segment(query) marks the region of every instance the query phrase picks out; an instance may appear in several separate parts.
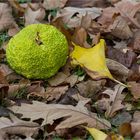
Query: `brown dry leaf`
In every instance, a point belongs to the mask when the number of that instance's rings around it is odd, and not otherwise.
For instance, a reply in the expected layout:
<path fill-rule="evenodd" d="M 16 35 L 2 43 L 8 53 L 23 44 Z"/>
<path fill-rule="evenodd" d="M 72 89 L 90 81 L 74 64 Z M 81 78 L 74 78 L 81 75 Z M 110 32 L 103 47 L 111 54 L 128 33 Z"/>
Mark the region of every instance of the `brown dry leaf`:
<path fill-rule="evenodd" d="M 83 0 L 68 0 L 68 3 L 67 1 L 66 6 L 79 7 L 96 7 L 96 6 L 99 2 L 103 2 L 105 1 L 99 0 L 94 0 L 96 1 L 90 0 L 85 0 L 87 1 Z"/>
<path fill-rule="evenodd" d="M 79 1 L 73 0 L 68 0 L 68 3 L 67 1 L 66 6 L 77 7 L 88 7 L 88 6 L 92 7 L 94 2 L 92 1 L 94 0 L 79 0 L 81 1 L 77 0 Z"/>
<path fill-rule="evenodd" d="M 136 83 L 136 81 L 130 81 L 129 83 L 128 81 L 129 90 L 130 88 L 131 93 L 135 99 L 139 99 L 140 97 L 140 83 Z"/>
<path fill-rule="evenodd" d="M 113 75 L 114 74 L 117 78 L 117 80 L 122 81 L 126 81 L 127 77 L 128 79 L 129 69 L 120 63 L 116 61 L 110 59 L 106 59 L 106 62 L 107 66 Z"/>
<path fill-rule="evenodd" d="M 84 8 L 68 7 L 63 8 L 65 9 L 60 10 L 55 19 L 53 20 L 57 20 L 56 19 L 61 17 L 62 18 L 64 23 L 67 24 L 68 27 L 79 27 L 81 25 L 82 17 L 86 15 L 87 13 L 91 18 L 92 20 L 100 16 L 101 14 L 101 8 L 94 8 L 96 7 L 88 8 Z"/>
<path fill-rule="evenodd" d="M 0 69 L 1 78 L 1 82 L 3 82 L 12 81 L 17 79 L 21 79 L 21 76 L 16 74 L 16 73 L 5 64 L 1 64 Z"/>
<path fill-rule="evenodd" d="M 25 90 L 30 84 L 13 84 L 9 85 L 8 93 L 8 97 L 14 97 L 20 93 L 17 93 L 21 90 Z"/>
<path fill-rule="evenodd" d="M 0 49 L 0 61 L 2 61 L 5 57 L 5 52 L 3 48 L 3 46 L 7 43 L 3 42 Z"/>
<path fill-rule="evenodd" d="M 127 39 L 131 38 L 133 34 L 129 27 L 127 22 L 120 16 L 116 17 L 113 23 L 114 24 L 111 24 L 108 28 L 109 31 L 111 31 L 111 34 L 121 39 Z"/>
<path fill-rule="evenodd" d="M 135 121 L 133 122 L 140 121 L 140 111 L 135 111 L 133 115 L 133 121 Z"/>
<path fill-rule="evenodd" d="M 64 96 L 62 96 L 58 102 L 59 104 L 70 105 L 76 106 L 77 104 L 77 102 L 84 100 L 90 100 L 90 98 L 86 98 L 80 95 L 79 91 L 77 90 L 79 89 L 72 87 L 74 88 L 69 88 L 67 92 L 66 92 Z"/>
<path fill-rule="evenodd" d="M 8 84 L 0 84 L 0 100 L 3 101 L 1 100 L 8 96 L 8 91 L 9 87 Z"/>
<path fill-rule="evenodd" d="M 78 84 L 76 84 L 78 90 L 82 96 L 87 97 L 91 97 L 95 96 L 96 93 L 101 90 L 103 86 L 104 86 L 106 81 L 104 80 L 100 80 L 96 81 L 92 80 L 89 80 L 85 82 L 81 82 Z"/>
<path fill-rule="evenodd" d="M 76 44 L 81 45 L 79 46 L 84 46 L 84 44 L 86 41 L 87 37 L 87 33 L 85 29 L 81 27 L 79 28 L 80 27 L 76 28 L 72 37 L 72 41 Z"/>
<path fill-rule="evenodd" d="M 32 82 L 30 80 L 25 78 L 26 79 L 22 78 L 19 82 L 19 84 L 30 84 Z"/>
<path fill-rule="evenodd" d="M 89 34 L 92 40 L 92 38 L 93 38 L 95 34 L 106 32 L 105 27 L 101 25 L 101 24 L 93 20 L 92 21 L 91 26 L 88 30 Z"/>
<path fill-rule="evenodd" d="M 77 101 L 77 102 L 85 100 L 90 100 L 88 101 L 92 100 L 90 98 L 86 98 L 82 96 L 77 92 L 76 94 L 71 95 L 71 97 Z"/>
<path fill-rule="evenodd" d="M 3 71 L 1 70 L 1 66 L 0 68 L 0 84 L 8 84 L 8 81 L 7 81 Z"/>
<path fill-rule="evenodd" d="M 1 14 L 0 19 L 0 31 L 4 31 L 9 29 L 12 28 L 16 28 L 18 31 L 18 26 L 14 20 L 13 16 L 12 15 L 12 8 L 6 3 L 0 3 L 0 16 Z"/>
<path fill-rule="evenodd" d="M 43 5 L 43 6 L 46 10 L 50 10 L 58 8 L 63 8 L 68 0 L 44 0 Z"/>
<path fill-rule="evenodd" d="M 68 76 L 67 74 L 66 76 L 66 74 L 62 72 L 58 72 L 57 74 L 48 80 L 48 83 L 52 86 L 56 86 L 60 85 L 65 82 L 65 81 Z"/>
<path fill-rule="evenodd" d="M 112 47 L 120 51 L 125 53 L 128 49 L 129 51 L 129 48 L 127 46 L 127 42 L 126 41 L 122 41 L 118 42 L 113 40 L 113 42 L 116 44 Z"/>
<path fill-rule="evenodd" d="M 136 111 L 133 116 L 133 122 L 131 122 L 132 133 L 134 134 L 134 138 L 133 136 L 134 140 L 139 140 L 140 136 L 140 117 L 139 119 L 140 115 L 140 112 L 138 111 Z"/>
<path fill-rule="evenodd" d="M 139 81 L 140 79 L 140 65 L 135 62 L 135 64 L 134 62 L 129 72 L 128 80 L 131 81 Z"/>
<path fill-rule="evenodd" d="M 113 7 L 106 7 L 108 8 L 104 8 L 102 14 L 98 19 L 98 23 L 99 23 L 103 26 L 107 28 L 108 26 L 112 24 L 114 20 L 114 16 L 118 14 L 119 13 L 118 10 Z"/>
<path fill-rule="evenodd" d="M 106 5 L 106 1 L 100 0 L 68 0 L 68 3 L 67 1 L 66 6 L 80 7 L 105 7 Z"/>
<path fill-rule="evenodd" d="M 133 17 L 137 14 L 136 13 L 140 11 L 140 3 L 139 2 L 137 3 L 134 2 L 129 0 L 123 0 L 115 4 L 115 8 L 118 10 L 122 17 L 126 19 L 127 22 L 130 22 L 138 28 L 140 28 L 140 23 L 138 23 L 137 19 Z"/>
<path fill-rule="evenodd" d="M 110 100 L 108 98 L 104 98 L 103 96 L 103 98 L 99 100 L 94 104 L 98 106 L 96 107 L 101 111 L 106 111 L 110 104 Z"/>
<path fill-rule="evenodd" d="M 65 94 L 68 89 L 68 86 L 59 86 L 55 87 L 47 87 L 46 91 L 42 94 L 42 98 L 44 98 L 48 101 L 55 101 L 53 100 L 57 101 L 61 96 Z"/>
<path fill-rule="evenodd" d="M 42 101 L 44 98 L 44 93 L 34 92 L 32 92 L 27 95 L 27 99 L 31 100 L 30 99 L 32 100 L 35 99 L 35 100 Z"/>
<path fill-rule="evenodd" d="M 140 136 L 140 132 L 137 132 L 133 138 L 135 139 L 133 140 L 139 140 Z M 140 123 L 139 126 L 140 128 Z M 138 128 L 138 125 L 137 126 Z"/>
<path fill-rule="evenodd" d="M 27 90 L 29 93 L 34 92 L 39 92 L 44 93 L 45 92 L 45 88 L 44 87 L 39 84 L 41 83 L 37 83 L 33 84 L 30 84 L 32 85 L 28 87 Z"/>
<path fill-rule="evenodd" d="M 5 77 L 13 73 L 13 70 L 8 67 L 7 65 L 3 64 L 1 64 L 0 69 L 0 71 L 2 71 Z"/>
<path fill-rule="evenodd" d="M 5 56 L 6 56 L 5 52 L 7 47 L 8 47 L 8 41 L 6 41 L 2 43 L 1 48 L 3 52 L 4 50 L 4 55 Z M 2 57 L 4 58 L 5 58 L 5 57 Z"/>
<path fill-rule="evenodd" d="M 31 85 L 27 87 L 27 92 L 30 93 L 34 92 L 39 93 L 44 93 L 45 92 L 45 88 L 43 87 L 39 81 L 38 81 L 34 83 L 29 84 Z"/>
<path fill-rule="evenodd" d="M 63 95 L 65 96 L 62 96 L 58 102 L 60 104 L 67 105 L 71 105 L 76 106 L 77 102 L 76 103 L 77 100 L 71 96 L 79 94 L 78 90 L 77 89 L 73 87 L 74 88 L 69 88 L 68 91 Z"/>
<path fill-rule="evenodd" d="M 72 74 L 71 76 L 70 74 L 70 76 L 66 78 L 65 82 L 70 84 L 70 87 L 76 86 L 74 85 L 81 80 L 80 78 L 82 77 L 80 77 L 77 75 Z M 84 77 L 83 76 L 83 78 L 84 78 Z M 82 80 L 83 80 L 84 79 L 82 79 Z"/>
<path fill-rule="evenodd" d="M 26 138 L 31 139 L 31 136 L 36 133 L 37 133 L 39 129 L 39 125 L 37 123 L 33 122 L 29 122 L 18 119 L 17 117 L 12 114 L 9 116 L 11 116 L 11 120 L 7 118 L 3 117 L 0 118 L 0 140 L 3 140 L 8 139 L 8 134 L 14 135 L 18 134 L 26 136 Z"/>
<path fill-rule="evenodd" d="M 138 23 L 137 19 L 134 18 L 134 17 L 139 10 L 140 8 L 140 4 L 138 3 L 134 3 L 131 1 L 127 0 L 123 0 L 119 2 L 114 5 L 116 7 L 108 7 L 104 9 L 103 8 L 103 12 L 101 16 L 98 20 L 99 23 L 106 27 L 107 27 L 113 23 L 114 21 L 115 16 L 117 15 L 121 15 L 122 17 L 123 18 L 127 21 L 125 22 L 129 24 L 130 22 L 138 28 L 140 28 L 140 24 Z"/>
<path fill-rule="evenodd" d="M 116 111 L 118 111 L 126 107 L 122 104 L 122 101 L 125 97 L 126 96 L 122 94 L 122 90 L 123 91 L 125 87 L 121 85 L 117 84 L 119 85 L 117 85 L 113 88 L 116 90 L 111 90 L 109 89 L 105 91 L 104 90 L 104 94 L 106 94 L 110 96 L 110 102 L 111 100 L 110 104 L 112 101 L 112 105 L 111 103 L 110 105 L 106 112 L 106 116 L 109 117 L 113 117 L 115 115 Z"/>
<path fill-rule="evenodd" d="M 58 124 L 55 129 L 60 129 L 69 128 L 82 124 L 86 124 L 90 127 L 94 127 L 98 129 L 107 129 L 111 127 L 110 123 L 108 121 L 97 117 L 97 114 L 95 114 L 87 110 L 87 109 L 84 105 L 90 100 L 84 100 L 78 102 L 77 106 L 68 105 L 54 104 L 46 104 L 41 102 L 33 101 L 33 104 L 28 104 L 22 103 L 21 106 L 13 106 L 9 108 L 11 110 L 15 112 L 13 113 L 18 113 L 22 114 L 22 118 L 30 118 L 32 121 L 40 118 L 44 119 L 42 123 L 42 125 L 51 124 L 53 124 L 55 119 L 66 118 Z"/>
<path fill-rule="evenodd" d="M 9 83 L 8 96 L 9 97 L 13 97 L 17 96 L 17 95 L 22 93 L 23 91 L 23 93 L 26 92 L 27 92 L 28 87 L 32 86 L 31 85 L 30 81 L 27 79 L 22 79 L 18 82 L 20 83 L 10 84 Z"/>
<path fill-rule="evenodd" d="M 121 134 L 123 136 L 130 136 L 132 132 L 131 128 L 131 124 L 129 123 L 124 123 L 120 125 L 119 128 L 119 134 Z"/>
<path fill-rule="evenodd" d="M 38 2 L 40 3 L 34 2 L 36 3 L 32 2 L 33 3 L 27 2 L 29 3 L 19 3 L 19 7 L 21 7 L 25 9 L 24 13 L 29 6 L 33 11 L 39 10 L 38 9 L 43 6 L 39 5 L 42 3 Z"/>
<path fill-rule="evenodd" d="M 12 36 L 16 35 L 19 31 L 19 29 L 15 28 L 10 28 L 8 31 L 8 35 L 11 36 Z"/>
<path fill-rule="evenodd" d="M 83 29 L 87 29 L 91 26 L 92 20 L 92 19 L 90 15 L 86 14 L 86 15 L 82 17 L 81 23 L 81 27 L 85 28 Z"/>
<path fill-rule="evenodd" d="M 45 9 L 41 7 L 36 10 L 34 10 L 30 7 L 28 6 L 25 12 L 25 16 L 24 14 L 25 18 L 25 24 L 26 26 L 30 24 L 40 23 L 45 17 L 46 13 L 45 14 Z"/>
<path fill-rule="evenodd" d="M 80 27 L 76 28 L 72 37 L 72 41 L 76 44 L 78 45 L 86 48 L 90 48 L 91 47 L 87 42 L 87 34 L 86 30 L 82 27 L 78 28 Z"/>
<path fill-rule="evenodd" d="M 58 72 L 57 74 L 48 80 L 48 82 L 50 85 L 51 86 L 57 86 L 61 85 L 65 83 L 66 84 L 67 83 L 68 85 L 69 83 L 72 88 L 79 80 L 80 82 L 80 78 L 76 75 L 72 74 L 73 75 L 68 74 L 70 73 L 66 74 L 62 72 Z"/>
<path fill-rule="evenodd" d="M 134 34 L 133 38 L 132 38 L 130 43 L 127 45 L 135 51 L 138 52 L 140 52 L 140 29 L 138 30 L 134 33 Z"/>
<path fill-rule="evenodd" d="M 122 101 L 125 97 L 126 96 L 122 94 L 122 92 L 125 87 L 121 85 L 120 86 L 119 84 L 115 86 L 114 89 L 115 90 L 109 89 L 106 90 L 102 93 L 105 94 L 109 96 L 109 98 L 105 98 L 104 100 L 104 98 L 96 102 L 98 106 L 103 106 L 101 105 L 106 104 L 104 110 L 106 110 L 105 114 L 107 118 L 108 117 L 113 117 L 115 115 L 116 111 L 118 111 L 126 107 L 122 104 Z"/>
<path fill-rule="evenodd" d="M 92 46 L 98 44 L 100 40 L 101 36 L 100 32 L 94 35 L 89 33 L 89 35 L 92 40 Z"/>
<path fill-rule="evenodd" d="M 108 49 L 107 54 L 108 58 L 112 59 L 122 64 L 128 68 L 130 68 L 133 63 L 136 59 L 137 55 L 131 50 L 127 50 L 126 52 L 123 52 L 119 50 L 109 46 L 108 45 Z"/>

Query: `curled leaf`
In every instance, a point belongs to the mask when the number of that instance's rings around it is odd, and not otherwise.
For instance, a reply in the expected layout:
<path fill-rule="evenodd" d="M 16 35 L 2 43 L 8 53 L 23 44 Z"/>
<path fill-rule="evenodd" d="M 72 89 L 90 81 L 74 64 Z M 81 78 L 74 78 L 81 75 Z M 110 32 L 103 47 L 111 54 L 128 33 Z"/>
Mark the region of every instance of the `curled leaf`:
<path fill-rule="evenodd" d="M 74 47 L 74 51 L 71 54 L 72 61 L 71 63 L 75 65 L 79 65 L 84 68 L 89 76 L 91 76 L 91 78 L 95 79 L 108 78 L 115 81 L 120 84 L 125 86 L 125 85 L 113 78 L 113 77 L 108 69 L 106 64 L 105 53 L 105 41 L 104 39 L 100 39 L 100 42 L 98 44 L 91 48 L 84 48 L 77 45 L 73 43 Z"/>
<path fill-rule="evenodd" d="M 74 47 L 75 47 L 73 53 L 72 51 L 71 58 L 73 59 L 72 63 L 74 64 L 78 64 L 82 67 L 84 67 L 89 70 L 98 73 L 95 75 L 95 79 L 104 78 L 102 77 L 107 77 L 111 79 L 113 79 L 113 78 L 106 65 L 105 58 L 105 42 L 102 38 L 99 43 L 95 46 L 91 48 L 88 49 L 86 48 L 81 47 L 73 43 Z"/>

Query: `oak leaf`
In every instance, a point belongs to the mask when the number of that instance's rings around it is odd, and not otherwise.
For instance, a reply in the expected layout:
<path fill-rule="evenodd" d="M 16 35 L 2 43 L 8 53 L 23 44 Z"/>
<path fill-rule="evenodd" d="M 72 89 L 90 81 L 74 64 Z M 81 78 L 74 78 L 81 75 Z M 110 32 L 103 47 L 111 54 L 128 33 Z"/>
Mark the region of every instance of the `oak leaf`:
<path fill-rule="evenodd" d="M 14 134 L 12 135 L 16 134 L 14 135 L 18 134 L 26 136 L 26 138 L 31 139 L 31 137 L 34 133 L 38 131 L 39 127 L 39 125 L 37 123 L 33 122 L 24 121 L 19 119 L 15 116 L 12 113 L 10 116 L 10 119 L 3 117 L 0 118 L 0 140 L 4 140 L 8 138 L 7 134 Z"/>
<path fill-rule="evenodd" d="M 70 7 L 66 7 L 62 9 L 57 13 L 57 15 L 54 20 L 59 19 L 57 18 L 62 18 L 63 22 L 69 27 L 79 27 L 83 21 L 83 17 L 87 15 L 91 17 L 92 21 L 93 20 L 101 15 L 101 10 L 103 9 L 94 7 L 90 8 L 84 8 Z"/>
<path fill-rule="evenodd" d="M 124 93 L 123 95 L 122 92 L 123 91 L 125 87 L 121 85 L 119 85 L 119 84 L 115 86 L 114 89 L 115 90 L 110 89 L 106 89 L 103 93 L 104 95 L 108 95 L 110 97 L 108 98 L 102 98 L 101 100 L 97 101 L 97 105 L 104 109 L 105 110 L 107 111 L 105 113 L 106 117 L 113 117 L 116 113 L 118 111 L 126 107 L 122 104 L 122 102 L 125 97 Z"/>
<path fill-rule="evenodd" d="M 88 127 L 94 127 L 100 129 L 106 129 L 110 128 L 110 124 L 107 120 L 103 119 L 97 117 L 97 114 L 95 114 L 87 110 L 87 108 L 83 106 L 90 100 L 81 100 L 83 101 L 79 101 L 76 107 L 75 107 L 71 105 L 52 104 L 46 104 L 41 102 L 35 101 L 33 101 L 33 104 L 28 104 L 22 103 L 21 106 L 13 106 L 8 109 L 12 110 L 14 113 L 18 113 L 22 114 L 22 118 L 29 118 L 33 121 L 41 118 L 44 119 L 42 123 L 42 125 L 51 124 L 53 124 L 55 119 L 65 118 L 64 120 L 57 125 L 55 129 L 71 128 L 71 127 L 82 124 L 87 124 Z"/>

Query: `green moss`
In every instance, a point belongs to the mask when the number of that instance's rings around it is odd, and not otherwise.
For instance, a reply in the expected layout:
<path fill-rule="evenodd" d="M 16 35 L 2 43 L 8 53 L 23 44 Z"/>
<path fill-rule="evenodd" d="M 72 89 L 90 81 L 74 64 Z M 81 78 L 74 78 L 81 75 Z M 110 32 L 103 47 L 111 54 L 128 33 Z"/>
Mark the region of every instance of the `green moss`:
<path fill-rule="evenodd" d="M 19 74 L 31 79 L 45 79 L 50 77 L 54 75 L 66 62 L 67 57 L 68 53 L 68 45 L 65 36 L 53 26 L 49 25 L 41 24 L 33 24 L 28 26 L 23 29 L 10 40 L 8 46 L 6 50 L 6 54 L 7 60 L 10 66 Z"/>

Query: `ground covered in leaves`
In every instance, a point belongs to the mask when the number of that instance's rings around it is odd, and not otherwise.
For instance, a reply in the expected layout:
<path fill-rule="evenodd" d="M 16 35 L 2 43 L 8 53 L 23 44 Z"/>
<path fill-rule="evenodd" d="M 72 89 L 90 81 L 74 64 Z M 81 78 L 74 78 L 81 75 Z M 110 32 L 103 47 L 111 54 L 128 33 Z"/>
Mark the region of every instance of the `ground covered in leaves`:
<path fill-rule="evenodd" d="M 51 140 L 140 140 L 140 52 L 140 0 L 62 0 L 3 0 L 0 4 L 0 61 L 1 59 L 0 69 L 0 140 Z M 49 79 L 43 80 L 31 80 L 16 74 L 9 66 L 6 61 L 5 52 L 9 39 L 16 34 L 27 25 L 37 23 L 51 24 L 58 28 L 67 38 L 69 46 L 69 57 L 66 64 L 56 75 Z"/>

